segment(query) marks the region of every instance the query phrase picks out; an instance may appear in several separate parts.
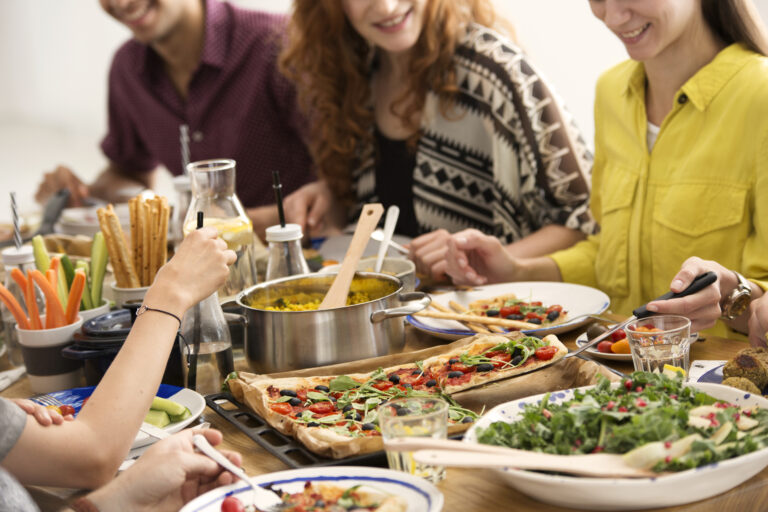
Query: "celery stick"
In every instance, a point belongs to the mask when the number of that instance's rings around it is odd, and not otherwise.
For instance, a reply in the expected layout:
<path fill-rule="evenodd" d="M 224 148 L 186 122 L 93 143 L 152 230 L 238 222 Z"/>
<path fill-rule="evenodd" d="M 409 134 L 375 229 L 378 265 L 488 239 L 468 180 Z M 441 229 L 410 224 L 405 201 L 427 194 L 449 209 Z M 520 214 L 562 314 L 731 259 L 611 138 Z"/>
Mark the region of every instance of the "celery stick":
<path fill-rule="evenodd" d="M 60 263 L 65 275 L 67 288 L 68 289 L 70 288 L 74 277 L 75 270 L 71 260 L 66 254 L 62 254 Z"/>
<path fill-rule="evenodd" d="M 85 272 L 86 278 L 86 282 L 84 290 L 82 299 L 81 310 L 86 310 L 93 309 L 94 305 L 92 304 L 90 286 L 90 269 L 89 265 L 85 261 L 79 260 L 76 265 L 76 269 L 81 269 Z"/>
<path fill-rule="evenodd" d="M 50 266 L 50 256 L 45 246 L 45 243 L 41 235 L 35 235 L 32 240 L 35 263 L 38 270 L 44 274 L 46 273 Z"/>
<path fill-rule="evenodd" d="M 107 249 L 103 233 L 99 232 L 94 235 L 91 251 L 91 274 L 92 278 L 91 287 L 91 301 L 95 308 L 102 304 L 102 291 L 103 281 L 107 263 Z"/>
<path fill-rule="evenodd" d="M 58 281 L 56 289 L 57 293 L 63 309 L 66 310 L 67 306 L 69 289 L 67 285 L 66 274 L 63 268 L 63 264 L 60 263 L 59 268 L 57 274 Z"/>

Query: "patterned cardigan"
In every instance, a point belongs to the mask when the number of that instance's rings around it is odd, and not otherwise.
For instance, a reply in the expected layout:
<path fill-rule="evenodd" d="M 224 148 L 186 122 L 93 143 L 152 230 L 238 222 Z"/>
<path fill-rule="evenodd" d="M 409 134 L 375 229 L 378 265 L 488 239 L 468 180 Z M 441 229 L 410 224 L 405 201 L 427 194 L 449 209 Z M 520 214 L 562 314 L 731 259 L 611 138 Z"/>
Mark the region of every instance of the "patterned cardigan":
<path fill-rule="evenodd" d="M 473 24 L 457 49 L 454 58 L 459 89 L 453 113 L 448 120 L 440 114 L 437 94 L 428 93 L 422 123 L 422 133 L 417 147 L 413 186 L 414 208 L 420 231 L 424 233 L 443 228 L 452 233 L 471 227 L 497 237 L 507 243 L 517 240 L 548 224 L 556 223 L 591 234 L 598 230 L 589 210 L 590 173 L 592 157 L 571 116 L 561 105 L 559 100 L 518 47 L 499 34 L 485 27 Z M 356 219 L 363 204 L 377 201 L 375 190 L 375 148 L 367 147 L 360 150 L 359 166 L 351 173 L 358 204 L 350 219 Z"/>

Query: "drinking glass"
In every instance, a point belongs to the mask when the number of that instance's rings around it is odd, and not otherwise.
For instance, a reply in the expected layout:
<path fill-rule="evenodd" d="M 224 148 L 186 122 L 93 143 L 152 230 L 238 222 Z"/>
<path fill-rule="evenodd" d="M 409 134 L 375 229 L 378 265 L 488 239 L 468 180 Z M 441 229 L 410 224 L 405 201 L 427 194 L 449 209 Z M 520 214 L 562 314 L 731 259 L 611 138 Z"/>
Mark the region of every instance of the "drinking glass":
<path fill-rule="evenodd" d="M 385 442 L 390 439 L 401 437 L 428 437 L 436 439 L 445 439 L 447 433 L 448 403 L 438 398 L 415 397 L 391 400 L 378 408 L 379 425 Z M 387 457 L 390 468 L 424 478 L 432 482 L 436 483 L 445 478 L 445 467 L 419 463 L 414 460 L 412 452 L 396 452 L 387 450 Z"/>
<path fill-rule="evenodd" d="M 683 368 L 687 377 L 689 369 L 690 335 L 690 320 L 686 317 L 674 315 L 658 315 L 636 321 L 625 328 L 631 351 L 635 370 L 661 373 L 665 364 Z"/>

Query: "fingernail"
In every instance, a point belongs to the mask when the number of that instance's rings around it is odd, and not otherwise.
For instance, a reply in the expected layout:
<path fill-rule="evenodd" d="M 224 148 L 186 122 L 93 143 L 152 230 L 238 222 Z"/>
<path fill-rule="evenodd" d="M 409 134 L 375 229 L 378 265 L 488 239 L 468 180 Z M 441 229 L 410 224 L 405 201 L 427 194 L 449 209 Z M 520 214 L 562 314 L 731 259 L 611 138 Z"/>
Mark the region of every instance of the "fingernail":
<path fill-rule="evenodd" d="M 681 280 L 677 279 L 675 279 L 671 284 L 671 288 L 674 289 L 678 290 L 682 288 L 683 287 L 683 283 Z"/>
<path fill-rule="evenodd" d="M 474 277 L 475 277 L 473 272 L 468 272 L 464 274 L 467 279 L 474 279 Z"/>
<path fill-rule="evenodd" d="M 468 240 L 464 237 L 459 237 L 455 239 L 458 244 L 465 244 L 467 241 Z"/>
<path fill-rule="evenodd" d="M 645 308 L 649 311 L 656 312 L 658 311 L 658 307 L 654 304 L 650 304 Z"/>
<path fill-rule="evenodd" d="M 459 258 L 458 260 L 458 264 L 461 266 L 466 266 L 467 264 L 467 263 L 466 259 L 462 258 Z"/>

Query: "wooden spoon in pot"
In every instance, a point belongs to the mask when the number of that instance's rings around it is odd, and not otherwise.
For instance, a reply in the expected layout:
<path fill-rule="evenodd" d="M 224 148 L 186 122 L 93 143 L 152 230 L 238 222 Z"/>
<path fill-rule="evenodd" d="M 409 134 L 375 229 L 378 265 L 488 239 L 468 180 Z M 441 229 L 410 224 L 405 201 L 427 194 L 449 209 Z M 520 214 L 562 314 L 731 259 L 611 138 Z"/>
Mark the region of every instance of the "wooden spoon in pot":
<path fill-rule="evenodd" d="M 371 234 L 375 229 L 384 211 L 383 205 L 376 203 L 364 205 L 353 236 L 338 273 L 326 295 L 318 308 L 320 310 L 336 308 L 346 305 L 346 301 L 353 278 L 359 261 L 370 238 Z"/>

